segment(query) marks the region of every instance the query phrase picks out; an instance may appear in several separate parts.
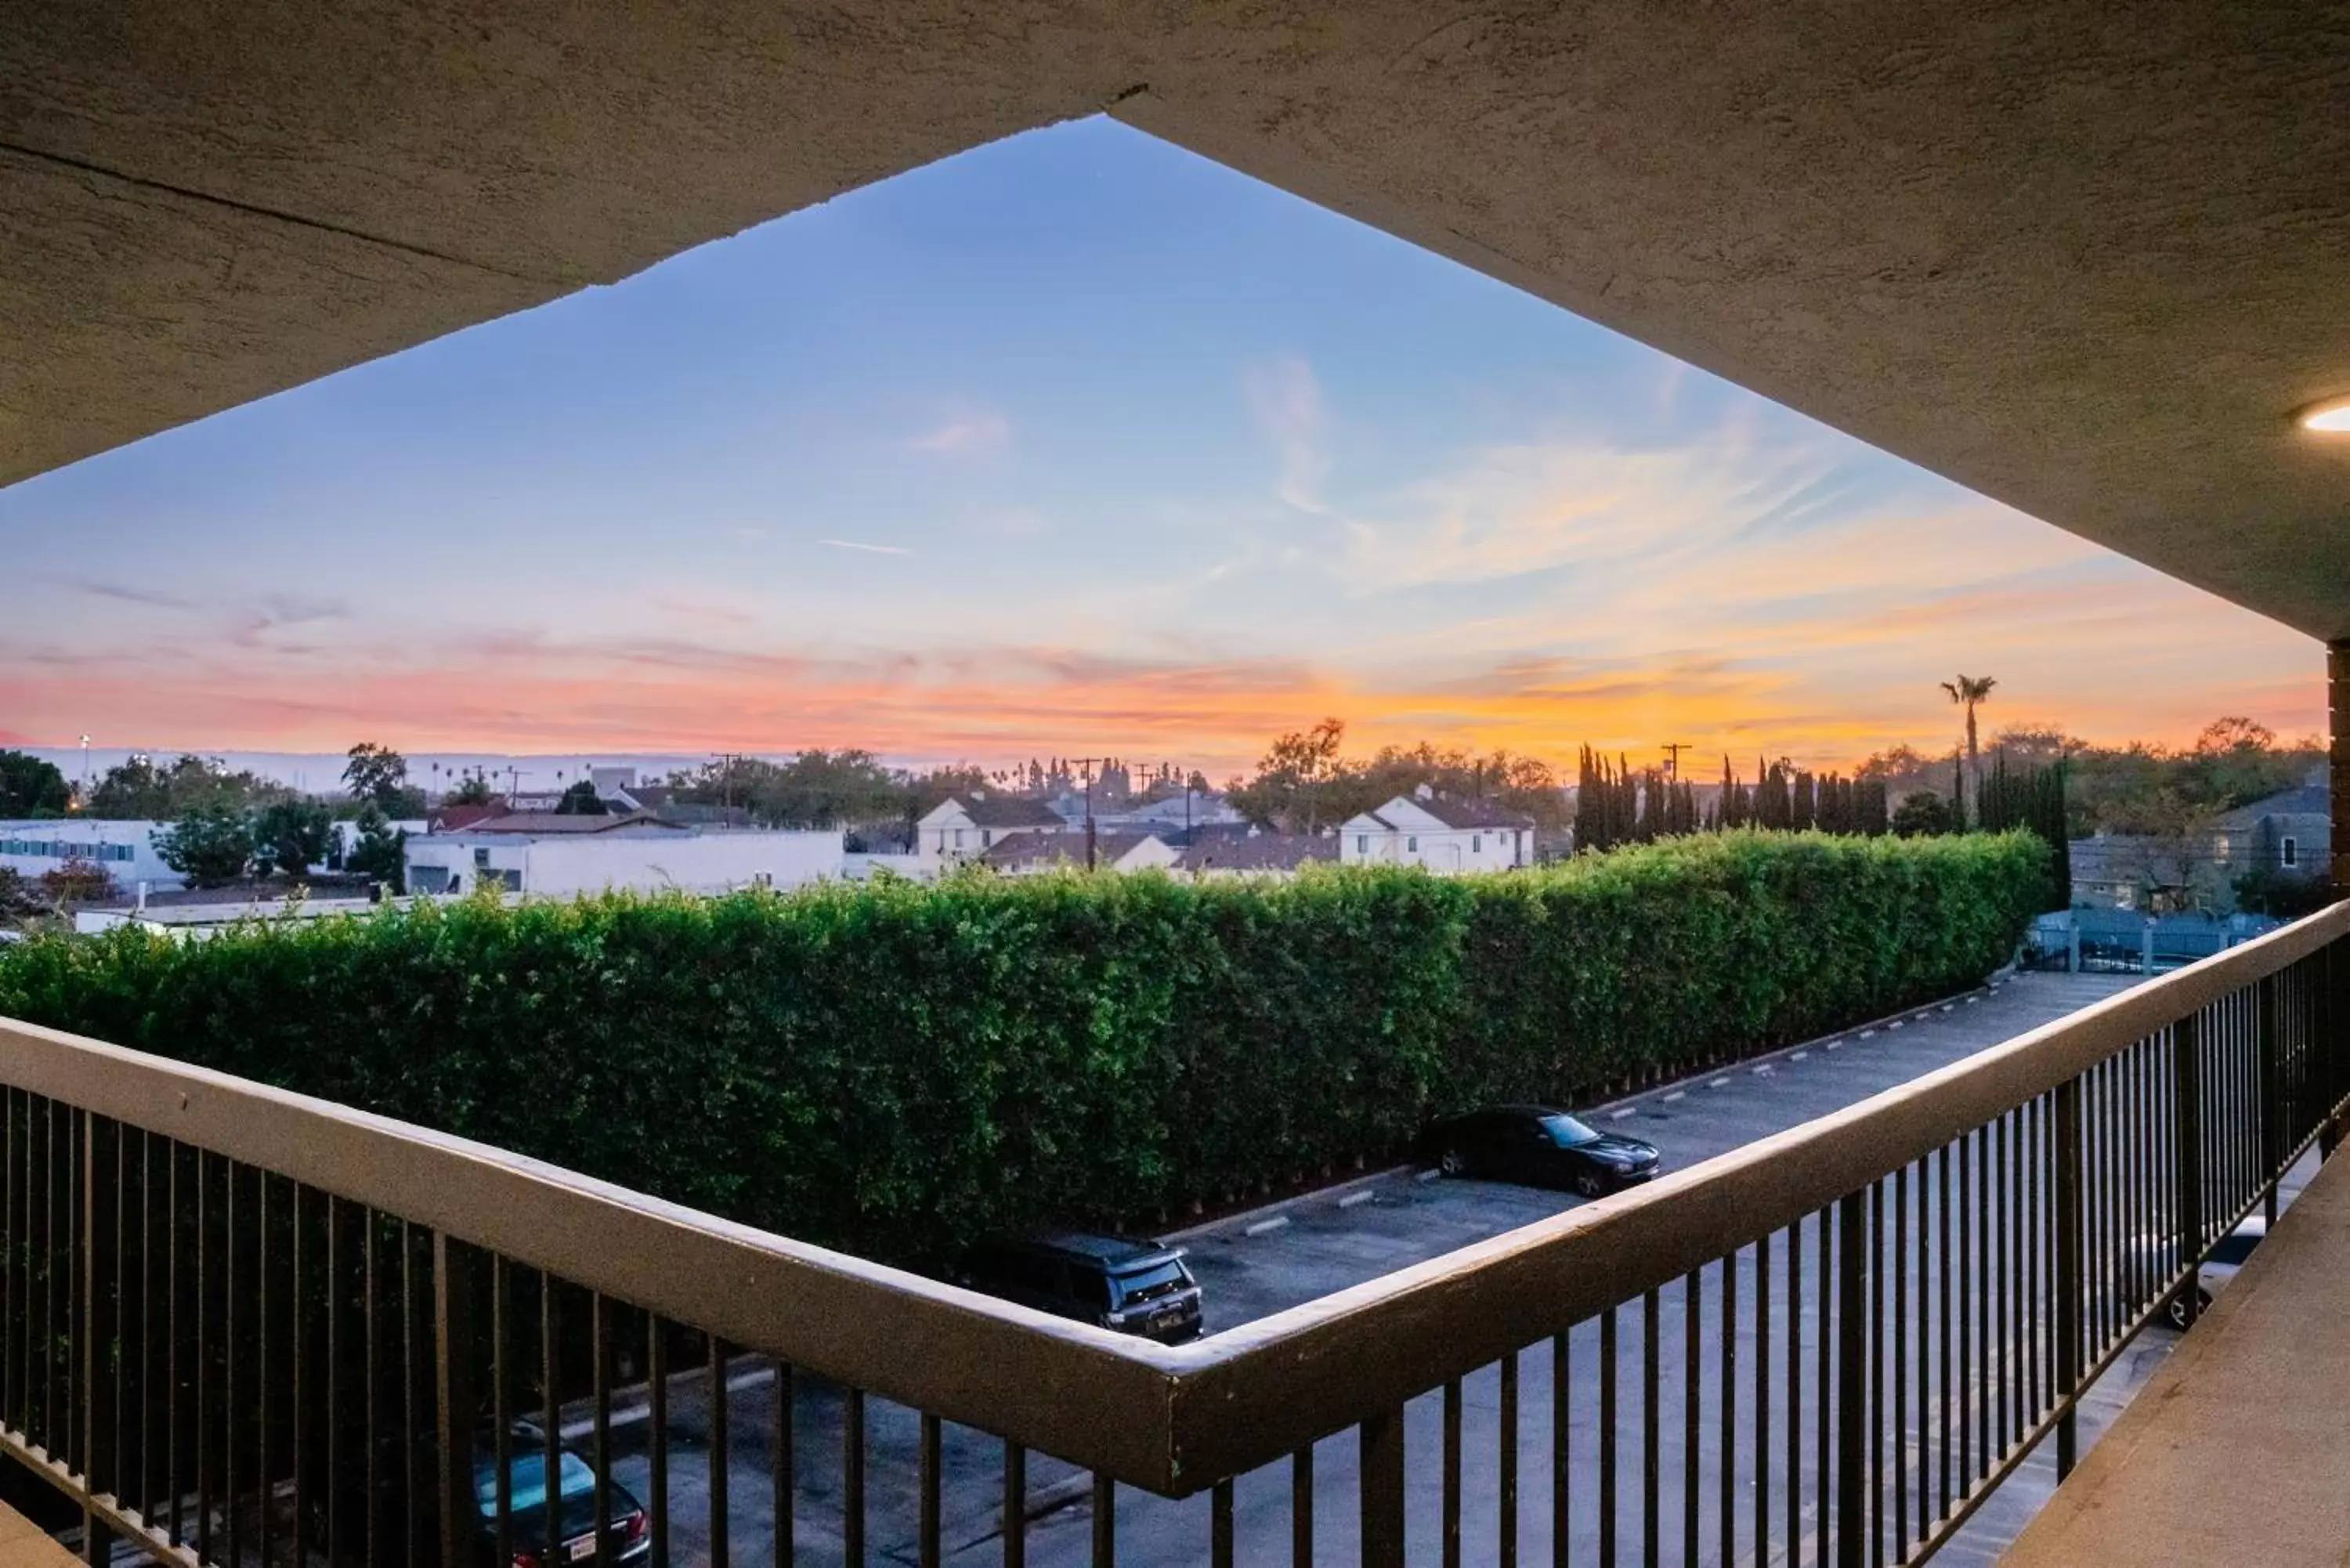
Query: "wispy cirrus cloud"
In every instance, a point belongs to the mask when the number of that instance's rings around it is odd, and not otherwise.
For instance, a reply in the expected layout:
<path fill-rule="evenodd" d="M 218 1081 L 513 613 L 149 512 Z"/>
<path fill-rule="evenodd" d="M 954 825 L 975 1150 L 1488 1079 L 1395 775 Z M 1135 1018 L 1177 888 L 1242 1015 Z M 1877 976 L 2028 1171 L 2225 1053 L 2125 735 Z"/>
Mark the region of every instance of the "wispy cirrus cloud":
<path fill-rule="evenodd" d="M 1275 493 L 1283 503 L 1299 511 L 1317 514 L 1325 511 L 1321 489 L 1329 464 L 1325 447 L 1326 415 L 1321 386 L 1311 364 L 1299 355 L 1284 354 L 1244 368 L 1242 379 L 1243 398 L 1260 433 L 1273 448 L 1279 465 Z"/>
<path fill-rule="evenodd" d="M 910 556 L 916 553 L 911 547 L 834 538 L 824 538 L 816 541 L 819 545 L 836 549 L 893 556 Z"/>
<path fill-rule="evenodd" d="M 87 597 L 161 608 L 187 609 L 197 607 L 194 601 L 178 595 L 123 583 L 116 583 L 84 577 L 62 577 L 54 579 L 59 586 Z"/>
<path fill-rule="evenodd" d="M 1009 448 L 1013 433 L 1010 420 L 999 411 L 959 408 L 933 427 L 906 440 L 903 445 L 914 451 L 944 455 L 969 456 L 993 455 Z"/>

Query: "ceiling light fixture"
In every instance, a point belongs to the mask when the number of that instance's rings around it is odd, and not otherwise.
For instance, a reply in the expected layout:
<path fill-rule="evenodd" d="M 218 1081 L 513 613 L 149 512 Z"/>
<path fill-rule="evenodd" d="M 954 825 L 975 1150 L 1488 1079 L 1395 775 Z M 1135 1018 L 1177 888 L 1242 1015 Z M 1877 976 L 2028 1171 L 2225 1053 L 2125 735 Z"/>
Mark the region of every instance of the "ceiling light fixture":
<path fill-rule="evenodd" d="M 2324 434 L 2350 434 L 2350 396 L 2327 400 L 2308 406 L 2296 414 L 2296 421 L 2303 430 Z"/>

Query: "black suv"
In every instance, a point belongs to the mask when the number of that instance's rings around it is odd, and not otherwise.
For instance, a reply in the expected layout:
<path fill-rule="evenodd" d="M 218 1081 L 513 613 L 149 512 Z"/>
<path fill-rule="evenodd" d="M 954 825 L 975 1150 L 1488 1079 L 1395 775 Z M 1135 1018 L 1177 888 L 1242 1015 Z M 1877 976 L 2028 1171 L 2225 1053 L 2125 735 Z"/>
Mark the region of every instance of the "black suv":
<path fill-rule="evenodd" d="M 1031 1308 L 1170 1344 L 1191 1340 L 1202 1332 L 1201 1293 L 1180 1251 L 1151 1241 L 1058 1231 L 1020 1241 L 990 1243 L 972 1250 L 955 1276 L 959 1283 Z"/>

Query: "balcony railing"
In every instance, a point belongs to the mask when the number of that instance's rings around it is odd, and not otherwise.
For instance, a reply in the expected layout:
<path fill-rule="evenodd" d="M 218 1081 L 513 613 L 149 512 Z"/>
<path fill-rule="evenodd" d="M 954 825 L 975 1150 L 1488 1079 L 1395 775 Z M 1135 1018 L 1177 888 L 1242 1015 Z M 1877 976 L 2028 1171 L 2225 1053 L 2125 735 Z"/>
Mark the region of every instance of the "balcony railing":
<path fill-rule="evenodd" d="M 1157 1347 L 682 1209 L 488 1147 L 26 1024 L 0 1024 L 0 1445 L 83 1509 L 93 1558 L 115 1538 L 156 1555 L 225 1565 L 776 1561 L 1307 1563 L 1912 1563 L 1935 1552 L 2043 1438 L 2070 1468 L 2078 1397 L 2332 1122 L 2350 1087 L 2345 904 L 1828 1116 L 1658 1181 L 1184 1348 Z M 1045 1496 L 1091 1496 L 1090 1536 L 1029 1521 Z M 576 1449 L 582 1498 L 562 1496 L 560 1442 Z"/>

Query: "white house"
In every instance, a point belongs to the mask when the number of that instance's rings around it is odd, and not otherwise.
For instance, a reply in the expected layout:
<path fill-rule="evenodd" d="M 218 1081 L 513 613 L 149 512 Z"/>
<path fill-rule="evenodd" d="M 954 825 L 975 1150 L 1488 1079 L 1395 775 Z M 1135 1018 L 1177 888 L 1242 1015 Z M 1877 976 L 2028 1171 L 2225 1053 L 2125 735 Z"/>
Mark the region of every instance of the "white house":
<path fill-rule="evenodd" d="M 181 875 L 163 863 L 151 843 L 154 834 L 168 825 L 148 820 L 70 819 L 0 820 L 0 866 L 15 869 L 30 881 L 73 860 L 89 861 L 106 871 L 124 892 L 133 891 L 141 881 L 157 890 L 180 888 L 184 883 Z"/>
<path fill-rule="evenodd" d="M 977 858 L 1008 835 L 1018 833 L 1047 834 L 1082 831 L 1082 824 L 1074 828 L 1042 801 L 975 791 L 968 795 L 950 797 L 918 820 L 916 853 L 937 865 L 952 865 Z"/>
<path fill-rule="evenodd" d="M 1533 863 L 1533 818 L 1489 800 L 1450 798 L 1423 784 L 1411 796 L 1398 796 L 1379 807 L 1347 821 L 1340 833 L 1339 857 L 1342 864 L 1410 865 L 1444 874 L 1499 871 Z"/>
<path fill-rule="evenodd" d="M 407 887 L 412 894 L 462 894 L 486 883 L 528 896 L 563 898 L 613 890 L 721 892 L 752 886 L 785 888 L 846 873 L 840 831 L 706 831 L 665 824 L 650 817 L 517 814 L 476 824 L 460 831 L 410 838 L 405 852 Z"/>
<path fill-rule="evenodd" d="M 1081 829 L 1076 832 L 1014 832 L 998 836 L 994 844 L 980 855 L 978 862 L 1003 875 L 1021 876 L 1086 867 L 1087 859 L 1087 837 Z M 1172 868 L 1179 859 L 1179 852 L 1153 835 L 1118 832 L 1097 832 L 1093 848 L 1095 868 L 1123 872 Z"/>

